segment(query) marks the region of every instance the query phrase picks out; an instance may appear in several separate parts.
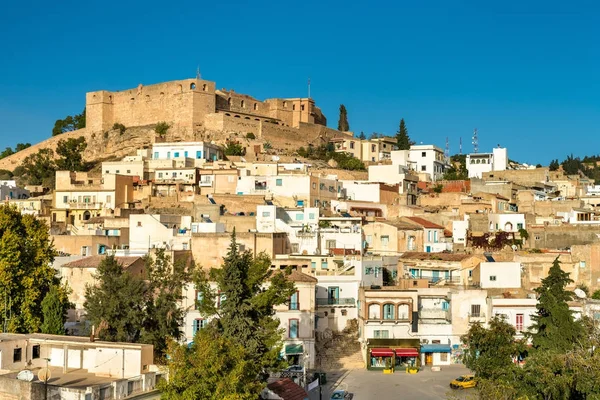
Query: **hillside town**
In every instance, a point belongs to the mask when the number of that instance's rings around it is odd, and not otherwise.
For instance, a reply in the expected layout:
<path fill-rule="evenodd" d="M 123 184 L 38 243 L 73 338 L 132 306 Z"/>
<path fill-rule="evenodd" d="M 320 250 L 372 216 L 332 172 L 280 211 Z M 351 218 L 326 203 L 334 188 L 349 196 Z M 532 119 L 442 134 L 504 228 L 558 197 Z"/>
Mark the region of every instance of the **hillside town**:
<path fill-rule="evenodd" d="M 259 100 L 232 90 L 215 90 L 215 83 L 197 78 L 115 92 L 99 91 L 86 94 L 86 127 L 66 132 L 1 160 L 4 169 L 15 170 L 32 153 L 56 148 L 58 141 L 83 137 L 87 144 L 82 157 L 96 166 L 88 170 L 55 168 L 51 180 L 28 185 L 21 174 L 0 182 L 3 206 L 42 221 L 55 251 L 51 265 L 68 291 L 69 308 L 64 325 L 66 335 L 0 333 L 1 369 L 10 375 L 32 367 L 60 369 L 65 375 L 53 384 L 54 393 L 109 393 L 116 399 L 121 394 L 154 389 L 164 372 L 149 343 L 97 341 L 102 329 L 88 319 L 90 287 L 98 283 L 100 265 L 113 257 L 127 275 L 144 276 L 148 258 L 164 257 L 202 270 L 219 269 L 228 261 L 233 243 L 238 253 L 268 257 L 270 273 L 283 273 L 294 286 L 293 295 L 273 309 L 283 336 L 279 357 L 293 368 L 264 390 L 274 396 L 285 385 L 307 386 L 306 371 L 368 370 L 373 373 L 414 368 L 439 368 L 461 363 L 466 349 L 463 338 L 476 323 L 486 327 L 495 316 L 503 316 L 520 340 L 531 327 L 537 310 L 539 288 L 557 259 L 573 281 L 566 287 L 577 295 L 568 303 L 576 318 L 600 319 L 600 301 L 591 297 L 600 286 L 600 186 L 583 174 L 569 174 L 561 168 L 528 165 L 510 160 L 510 149 L 502 146 L 451 156 L 448 143 L 411 142 L 403 123 L 396 136 L 366 135 L 326 127 L 326 118 L 311 98 Z M 199 306 L 201 289 L 191 277 L 182 287 L 179 305 L 182 314 L 179 343 L 191 347 L 197 334 L 212 321 Z M 72 387 L 66 374 L 71 369 L 86 369 L 85 386 Z M 219 290 L 214 307 L 226 301 Z M 10 318 L 3 314 L 4 327 Z"/>

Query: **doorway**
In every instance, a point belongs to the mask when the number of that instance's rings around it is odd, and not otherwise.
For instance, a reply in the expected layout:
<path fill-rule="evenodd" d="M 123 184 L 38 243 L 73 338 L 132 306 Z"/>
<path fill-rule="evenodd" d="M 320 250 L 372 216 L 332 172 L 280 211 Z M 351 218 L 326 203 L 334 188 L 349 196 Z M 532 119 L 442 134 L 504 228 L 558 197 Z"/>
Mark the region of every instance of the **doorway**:
<path fill-rule="evenodd" d="M 429 366 L 433 365 L 433 353 L 425 353 L 425 363 L 428 367 Z"/>
<path fill-rule="evenodd" d="M 338 304 L 339 300 L 339 287 L 329 287 L 328 290 L 328 301 L 329 305 Z"/>

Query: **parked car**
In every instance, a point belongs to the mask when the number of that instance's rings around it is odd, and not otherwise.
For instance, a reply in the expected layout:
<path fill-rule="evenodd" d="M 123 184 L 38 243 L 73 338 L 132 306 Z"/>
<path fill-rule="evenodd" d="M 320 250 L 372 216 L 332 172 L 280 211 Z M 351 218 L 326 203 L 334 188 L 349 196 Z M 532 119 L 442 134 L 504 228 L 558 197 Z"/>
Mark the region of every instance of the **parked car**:
<path fill-rule="evenodd" d="M 349 400 L 353 398 L 352 394 L 344 390 L 337 390 L 332 393 L 330 400 Z"/>
<path fill-rule="evenodd" d="M 286 372 L 302 372 L 303 370 L 303 366 L 297 365 L 292 365 L 285 369 Z"/>
<path fill-rule="evenodd" d="M 475 375 L 463 375 L 451 381 L 450 386 L 451 388 L 456 389 L 460 389 L 473 388 L 476 386 L 477 382 L 474 376 Z"/>

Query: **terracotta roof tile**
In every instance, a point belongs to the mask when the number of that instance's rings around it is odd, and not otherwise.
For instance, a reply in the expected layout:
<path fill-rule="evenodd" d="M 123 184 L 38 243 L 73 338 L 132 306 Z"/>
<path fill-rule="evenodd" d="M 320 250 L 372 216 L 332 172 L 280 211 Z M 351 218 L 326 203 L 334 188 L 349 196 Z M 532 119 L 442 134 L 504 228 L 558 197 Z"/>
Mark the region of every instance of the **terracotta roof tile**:
<path fill-rule="evenodd" d="M 425 219 L 420 217 L 407 217 L 405 218 L 416 223 L 428 229 L 443 229 L 445 228 Z"/>
<path fill-rule="evenodd" d="M 284 400 L 303 400 L 309 397 L 308 396 L 307 392 L 289 378 L 284 378 L 277 381 L 271 383 L 267 385 L 267 388 L 276 394 Z"/>
<path fill-rule="evenodd" d="M 86 257 L 75 261 L 64 264 L 63 267 L 78 268 L 98 268 L 99 264 L 107 257 L 100 255 Z M 137 261 L 142 258 L 138 256 L 125 256 L 123 257 L 115 257 L 120 264 L 126 269 L 132 265 Z"/>

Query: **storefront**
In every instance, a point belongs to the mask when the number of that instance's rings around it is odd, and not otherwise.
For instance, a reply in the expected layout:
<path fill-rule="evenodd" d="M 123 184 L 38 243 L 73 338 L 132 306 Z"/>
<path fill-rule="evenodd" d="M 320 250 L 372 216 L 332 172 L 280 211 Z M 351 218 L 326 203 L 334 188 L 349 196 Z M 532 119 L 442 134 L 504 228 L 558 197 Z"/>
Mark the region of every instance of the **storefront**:
<path fill-rule="evenodd" d="M 389 348 L 371 348 L 369 352 L 369 358 L 368 369 L 387 369 L 391 368 L 394 364 L 394 356 L 395 354 L 393 350 Z"/>
<path fill-rule="evenodd" d="M 409 367 L 413 367 L 417 366 L 418 367 L 420 363 L 418 361 L 419 354 L 417 348 L 398 348 L 394 350 L 395 356 L 395 367 L 398 369 L 403 369 Z"/>
<path fill-rule="evenodd" d="M 420 352 L 421 354 L 421 361 L 423 365 L 429 366 L 450 365 L 451 363 L 451 354 L 452 350 L 450 345 L 438 344 L 425 344 L 421 346 Z"/>
<path fill-rule="evenodd" d="M 290 365 L 301 365 L 301 359 L 304 351 L 303 344 L 286 344 L 284 349 L 285 355 L 286 360 L 288 361 Z"/>

